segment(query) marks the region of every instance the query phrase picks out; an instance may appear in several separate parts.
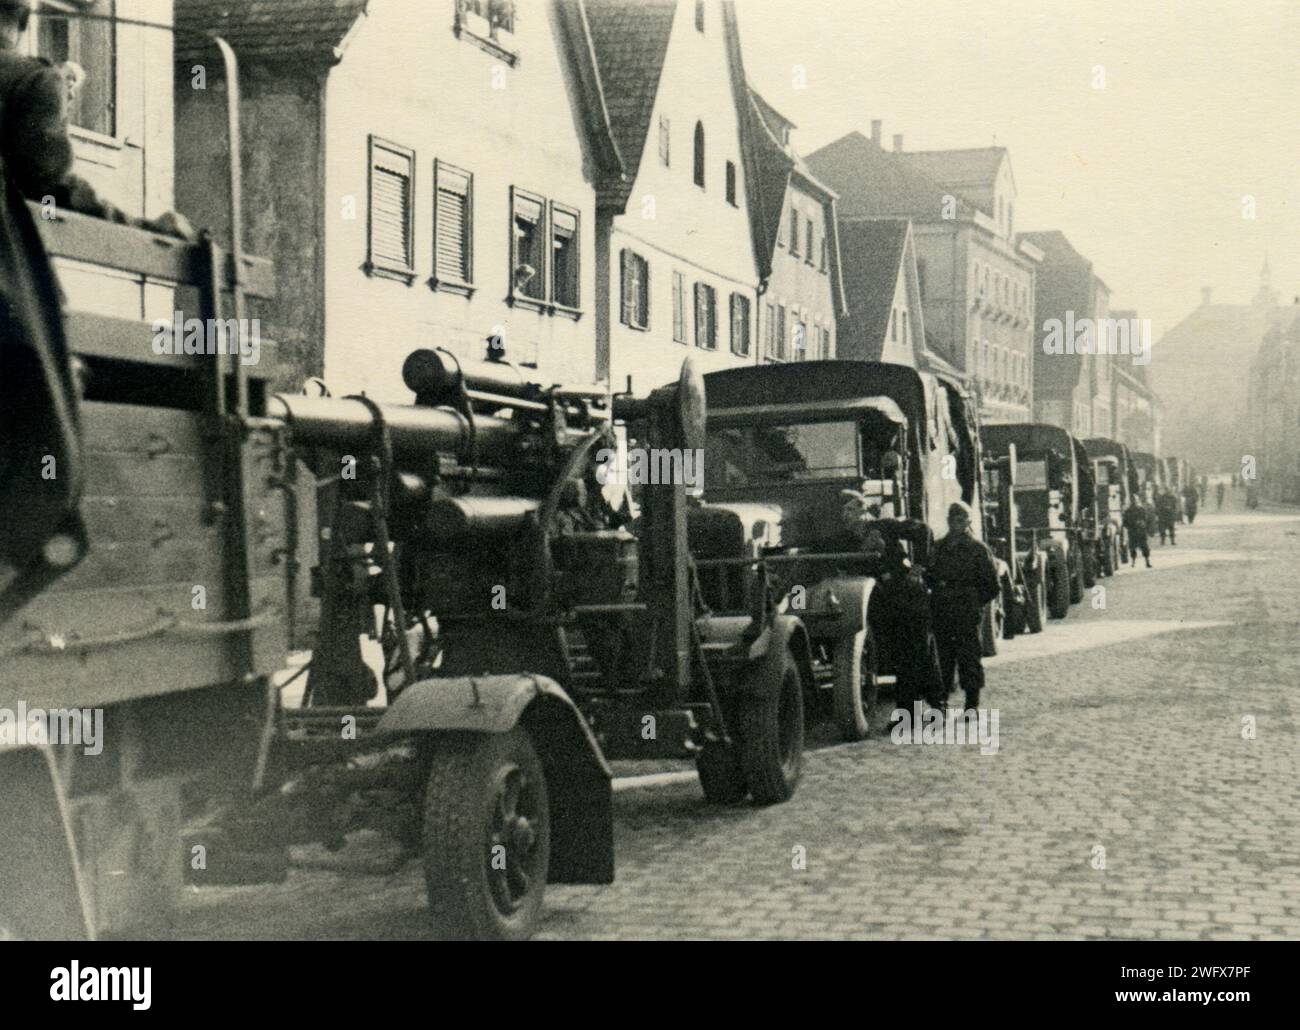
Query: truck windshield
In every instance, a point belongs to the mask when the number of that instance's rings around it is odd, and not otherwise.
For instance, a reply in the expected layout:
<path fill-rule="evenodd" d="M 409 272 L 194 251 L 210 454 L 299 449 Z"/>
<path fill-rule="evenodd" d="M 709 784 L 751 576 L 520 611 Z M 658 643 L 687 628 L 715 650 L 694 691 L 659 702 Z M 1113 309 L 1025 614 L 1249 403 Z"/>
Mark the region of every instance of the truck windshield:
<path fill-rule="evenodd" d="M 799 424 L 750 426 L 711 429 L 706 437 L 705 488 L 720 488 L 802 480 L 853 478 L 860 476 L 859 438 L 858 425 L 853 422 L 819 422 Z"/>

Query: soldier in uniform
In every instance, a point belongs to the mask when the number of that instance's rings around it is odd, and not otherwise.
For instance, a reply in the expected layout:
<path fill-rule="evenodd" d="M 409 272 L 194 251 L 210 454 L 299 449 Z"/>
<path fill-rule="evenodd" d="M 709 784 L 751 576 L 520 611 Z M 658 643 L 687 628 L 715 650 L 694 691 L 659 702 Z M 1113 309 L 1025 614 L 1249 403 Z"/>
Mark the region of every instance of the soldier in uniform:
<path fill-rule="evenodd" d="M 31 0 L 0 0 L 0 438 L 6 442 L 0 457 L 0 561 L 20 573 L 0 600 L 0 618 L 4 618 L 28 595 L 79 560 L 85 549 L 85 535 L 77 509 L 82 482 L 77 388 L 63 328 L 59 285 L 26 202 L 59 194 L 70 174 L 74 158 L 65 123 L 66 80 L 50 63 L 21 54 L 18 50 L 31 14 Z"/>
<path fill-rule="evenodd" d="M 1129 563 L 1136 566 L 1136 556 L 1141 551 L 1147 567 L 1151 568 L 1147 510 L 1138 496 L 1134 493 L 1128 508 L 1124 511 L 1123 524 L 1127 532 Z"/>
<path fill-rule="evenodd" d="M 996 568 L 988 548 L 971 535 L 971 510 L 964 502 L 953 502 L 948 511 L 949 533 L 935 545 L 926 573 L 927 580 L 931 588 L 934 629 L 939 652 L 943 696 L 952 690 L 954 671 L 958 674 L 968 710 L 977 709 L 984 680 L 979 632 L 983 606 L 997 597 L 1000 588 Z"/>

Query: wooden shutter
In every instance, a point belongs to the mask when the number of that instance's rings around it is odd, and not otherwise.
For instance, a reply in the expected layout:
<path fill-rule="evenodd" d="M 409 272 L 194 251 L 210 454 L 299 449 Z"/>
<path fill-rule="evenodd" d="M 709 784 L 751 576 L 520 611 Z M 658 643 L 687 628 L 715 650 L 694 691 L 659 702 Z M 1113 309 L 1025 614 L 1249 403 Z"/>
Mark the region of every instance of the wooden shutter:
<path fill-rule="evenodd" d="M 620 320 L 622 324 L 629 325 L 633 324 L 636 313 L 632 305 L 632 297 L 630 277 L 630 251 L 624 247 L 620 252 L 620 277 L 621 315 Z"/>
<path fill-rule="evenodd" d="M 650 321 L 649 317 L 650 307 L 650 283 L 648 262 L 637 254 L 635 256 L 638 267 L 640 286 L 639 325 L 643 328 L 649 328 Z"/>
<path fill-rule="evenodd" d="M 471 178 L 469 174 L 437 162 L 435 166 L 436 184 L 435 269 L 438 279 L 467 283 L 472 281 L 471 252 Z"/>
<path fill-rule="evenodd" d="M 372 264 L 407 269 L 413 266 L 411 215 L 412 203 L 413 156 L 372 140 L 371 149 L 370 247 Z"/>
<path fill-rule="evenodd" d="M 684 285 L 684 275 L 679 272 L 674 272 L 672 278 L 673 322 L 673 338 L 675 342 L 686 343 L 686 327 Z"/>

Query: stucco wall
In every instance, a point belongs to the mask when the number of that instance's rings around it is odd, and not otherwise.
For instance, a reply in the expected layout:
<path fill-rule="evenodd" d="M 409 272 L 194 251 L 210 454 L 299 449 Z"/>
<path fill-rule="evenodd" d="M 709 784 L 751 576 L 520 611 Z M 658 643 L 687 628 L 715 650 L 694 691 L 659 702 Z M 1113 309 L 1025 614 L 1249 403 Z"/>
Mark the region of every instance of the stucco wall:
<path fill-rule="evenodd" d="M 831 275 L 833 265 L 828 262 L 826 272 L 822 271 L 821 254 L 822 242 L 828 234 L 827 208 L 821 199 L 802 188 L 793 179 L 788 186 L 783 207 L 782 228 L 775 250 L 768 288 L 762 299 L 757 335 L 761 342 L 759 360 L 766 356 L 761 352 L 767 338 L 767 305 L 784 305 L 787 311 L 787 323 L 801 317 L 810 327 L 819 326 L 830 331 L 831 348 L 826 357 L 836 357 L 837 323 Z M 798 211 L 800 228 L 799 255 L 792 255 L 789 246 L 789 213 L 792 206 Z M 814 224 L 814 245 L 813 264 L 808 264 L 805 249 L 805 224 L 810 217 Z M 787 324 L 785 334 L 788 349 L 791 329 Z"/>

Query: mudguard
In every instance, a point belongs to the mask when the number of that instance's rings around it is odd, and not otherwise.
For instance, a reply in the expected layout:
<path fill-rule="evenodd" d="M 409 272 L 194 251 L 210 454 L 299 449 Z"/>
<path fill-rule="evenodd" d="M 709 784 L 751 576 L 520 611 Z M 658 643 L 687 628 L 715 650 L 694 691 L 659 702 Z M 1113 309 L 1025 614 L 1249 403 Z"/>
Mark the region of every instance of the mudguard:
<path fill-rule="evenodd" d="M 743 678 L 751 689 L 780 689 L 780 671 L 784 651 L 788 648 L 794 656 L 805 691 L 810 693 L 814 684 L 810 641 L 807 629 L 799 618 L 789 615 L 777 614 L 750 645 L 748 658 L 754 667 L 753 674 Z"/>
<path fill-rule="evenodd" d="M 866 627 L 869 601 L 876 584 L 874 577 L 844 576 L 825 579 L 809 589 L 804 610 L 790 608 L 790 613 L 802 619 L 810 639 L 835 639 L 857 633 Z"/>
<path fill-rule="evenodd" d="M 0 825 L 5 829 L 0 835 L 0 934 L 7 932 L 21 939 L 58 940 L 93 940 L 94 919 L 90 899 L 78 865 L 69 807 L 60 782 L 54 754 L 48 747 L 24 746 L 0 751 Z"/>
<path fill-rule="evenodd" d="M 611 771 L 588 725 L 566 692 L 548 677 L 526 674 L 426 679 L 404 689 L 381 718 L 375 733 L 400 735 L 448 732 L 504 733 L 521 724 L 529 732 L 545 772 L 550 800 L 552 848 L 548 881 L 556 883 L 611 883 L 614 878 Z"/>

